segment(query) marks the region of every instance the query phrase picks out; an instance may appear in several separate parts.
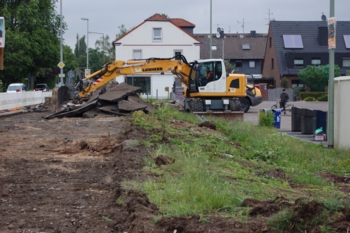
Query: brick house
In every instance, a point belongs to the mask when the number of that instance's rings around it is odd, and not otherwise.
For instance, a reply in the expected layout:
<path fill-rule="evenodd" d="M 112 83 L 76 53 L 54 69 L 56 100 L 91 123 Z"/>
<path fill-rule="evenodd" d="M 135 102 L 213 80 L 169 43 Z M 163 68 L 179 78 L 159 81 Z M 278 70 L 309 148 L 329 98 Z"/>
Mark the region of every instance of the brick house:
<path fill-rule="evenodd" d="M 299 71 L 309 65 L 327 65 L 329 62 L 328 37 L 328 32 L 327 21 L 271 21 L 269 28 L 265 54 L 265 59 L 263 69 L 263 78 L 274 79 L 274 87 L 281 87 L 281 80 L 285 77 L 288 81 L 288 87 L 297 87 L 304 88 L 304 86 L 297 77 Z M 341 75 L 345 75 L 350 68 L 350 22 L 344 21 L 338 21 L 336 24 L 336 39 L 335 62 L 340 68 Z"/>

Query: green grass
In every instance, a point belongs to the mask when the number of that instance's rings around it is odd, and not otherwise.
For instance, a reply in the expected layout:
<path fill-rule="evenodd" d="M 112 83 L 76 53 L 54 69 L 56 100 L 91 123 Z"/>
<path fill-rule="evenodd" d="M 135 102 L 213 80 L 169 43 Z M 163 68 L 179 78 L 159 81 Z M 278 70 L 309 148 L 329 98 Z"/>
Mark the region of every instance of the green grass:
<path fill-rule="evenodd" d="M 155 157 L 159 155 L 169 156 L 175 159 L 174 163 L 160 168 L 155 165 L 152 159 L 145 159 L 145 172 L 158 174 L 158 179 L 150 179 L 141 183 L 130 182 L 126 186 L 142 190 L 147 194 L 150 201 L 157 204 L 163 216 L 174 216 L 198 214 L 203 215 L 217 213 L 227 216 L 246 216 L 246 208 L 240 207 L 245 198 L 254 198 L 260 200 L 272 200 L 281 195 L 292 202 L 298 198 L 313 199 L 323 203 L 327 210 L 333 211 L 350 206 L 346 194 L 339 191 L 339 187 L 321 176 L 322 172 L 333 173 L 342 176 L 350 173 L 350 166 L 349 151 L 340 149 L 327 149 L 322 146 L 302 141 L 277 132 L 273 128 L 257 126 L 248 123 L 238 122 L 221 121 L 209 118 L 216 122 L 217 131 L 203 130 L 196 128 L 199 121 L 193 114 L 182 113 L 169 107 L 165 106 L 155 115 L 148 115 L 138 112 L 133 115 L 133 123 L 152 132 L 151 136 L 146 140 L 140 143 L 148 147 Z M 280 229 L 288 229 L 288 220 L 291 211 L 287 209 L 270 219 Z M 270 170 L 279 169 L 285 173 L 285 177 L 275 177 L 266 175 Z M 325 232 L 332 228 L 326 225 L 322 225 Z M 162 143 L 162 138 L 169 138 L 167 143 Z M 298 189 L 291 187 L 291 183 L 298 185 Z M 322 215 L 320 221 L 324 221 L 326 217 Z"/>

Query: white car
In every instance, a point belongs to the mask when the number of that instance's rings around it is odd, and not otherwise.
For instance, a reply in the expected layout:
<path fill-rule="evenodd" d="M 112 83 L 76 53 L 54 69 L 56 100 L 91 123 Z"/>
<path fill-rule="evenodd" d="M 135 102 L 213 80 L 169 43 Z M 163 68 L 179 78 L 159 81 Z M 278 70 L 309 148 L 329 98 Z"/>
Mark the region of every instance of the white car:
<path fill-rule="evenodd" d="M 13 83 L 9 85 L 7 89 L 7 93 L 25 92 L 26 90 L 26 85 L 22 83 Z"/>

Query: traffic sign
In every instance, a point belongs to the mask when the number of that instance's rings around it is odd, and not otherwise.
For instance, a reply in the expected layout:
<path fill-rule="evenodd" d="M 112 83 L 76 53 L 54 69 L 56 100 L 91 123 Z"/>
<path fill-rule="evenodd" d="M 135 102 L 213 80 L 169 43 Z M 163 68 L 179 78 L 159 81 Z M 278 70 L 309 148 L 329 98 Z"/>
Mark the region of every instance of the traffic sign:
<path fill-rule="evenodd" d="M 65 65 L 62 61 L 58 63 L 58 67 L 62 69 Z"/>
<path fill-rule="evenodd" d="M 65 76 L 65 74 L 59 74 L 60 79 L 61 78 L 64 78 Z"/>
<path fill-rule="evenodd" d="M 85 77 L 90 75 L 92 73 L 90 71 L 92 70 L 89 69 L 85 69 Z"/>

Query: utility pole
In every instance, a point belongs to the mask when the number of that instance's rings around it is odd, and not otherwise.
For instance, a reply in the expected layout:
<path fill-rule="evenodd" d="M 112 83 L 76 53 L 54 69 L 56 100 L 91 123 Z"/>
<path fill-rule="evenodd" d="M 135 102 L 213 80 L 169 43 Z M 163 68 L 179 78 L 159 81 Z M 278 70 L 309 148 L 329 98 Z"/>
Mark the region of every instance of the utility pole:
<path fill-rule="evenodd" d="M 64 76 L 63 69 L 64 65 L 63 60 L 63 50 L 62 39 L 63 41 L 62 36 L 62 0 L 60 0 L 60 61 L 58 65 L 60 69 L 60 75 L 59 73 L 60 81 L 60 86 L 63 86 L 64 84 L 63 79 L 65 75 Z"/>
<path fill-rule="evenodd" d="M 210 49 L 209 47 L 210 51 L 210 60 L 212 57 L 212 0 L 210 0 Z"/>
<path fill-rule="evenodd" d="M 335 0 L 330 0 L 330 17 L 328 20 L 328 32 L 329 36 L 328 40 L 329 56 L 329 74 L 328 95 L 328 104 L 327 125 L 327 143 L 328 148 L 333 148 L 334 146 L 334 57 L 336 42 L 336 22 L 334 17 L 335 13 L 334 12 L 334 8 Z M 330 34 L 330 30 L 332 30 L 332 26 L 333 27 L 334 33 L 333 38 L 333 42 Z M 334 42 L 334 44 L 333 45 L 330 43 Z M 330 23 L 333 22 L 333 26 Z"/>

